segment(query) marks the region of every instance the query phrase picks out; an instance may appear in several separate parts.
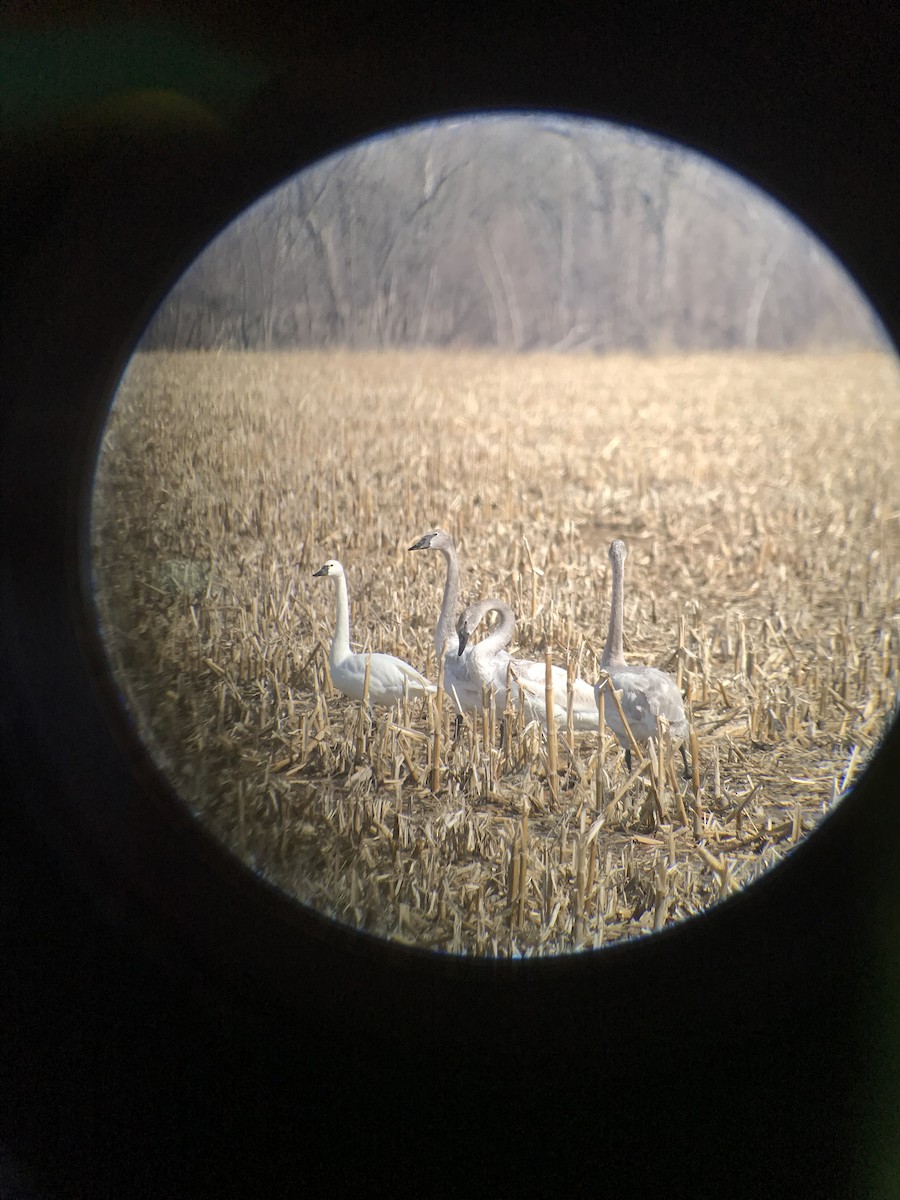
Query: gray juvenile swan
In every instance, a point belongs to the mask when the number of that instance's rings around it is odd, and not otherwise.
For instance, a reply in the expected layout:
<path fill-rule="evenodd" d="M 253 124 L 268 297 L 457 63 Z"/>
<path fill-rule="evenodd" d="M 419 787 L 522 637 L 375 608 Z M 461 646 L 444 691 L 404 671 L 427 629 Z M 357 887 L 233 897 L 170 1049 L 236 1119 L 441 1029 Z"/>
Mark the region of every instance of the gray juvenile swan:
<path fill-rule="evenodd" d="M 464 712 L 480 712 L 483 706 L 481 681 L 469 670 L 469 653 L 459 654 L 459 642 L 456 626 L 456 614 L 459 598 L 459 564 L 455 544 L 451 535 L 442 529 L 435 529 L 425 534 L 409 547 L 410 551 L 435 550 L 443 555 L 447 569 L 440 613 L 435 631 L 434 644 L 438 662 L 444 660 L 444 688 L 453 700 L 458 714 Z"/>
<path fill-rule="evenodd" d="M 493 688 L 497 710 L 502 710 L 507 698 L 507 677 L 511 683 L 509 701 L 514 708 L 523 701 L 527 717 L 538 720 L 547 728 L 546 691 L 546 664 L 531 660 L 512 657 L 506 649 L 514 636 L 516 618 L 512 608 L 502 600 L 489 598 L 470 604 L 462 613 L 457 624 L 458 654 L 467 653 L 469 674 L 477 680 L 479 687 Z M 577 677 L 573 682 L 573 728 L 578 731 L 597 730 L 598 709 L 594 687 Z M 554 723 L 564 729 L 567 725 L 567 671 L 554 665 L 551 669 L 554 689 Z M 500 619 L 492 631 L 477 643 L 470 644 L 469 639 L 482 620 L 491 611 L 496 612 Z"/>
<path fill-rule="evenodd" d="M 329 559 L 312 577 L 333 577 L 336 593 L 336 619 L 334 635 L 329 652 L 329 663 L 332 681 L 339 691 L 356 700 L 363 700 L 367 662 L 369 666 L 369 681 L 368 700 L 371 705 L 389 707 L 401 702 L 405 693 L 412 697 L 434 694 L 437 688 L 411 665 L 392 655 L 381 653 L 353 653 L 350 648 L 349 631 L 349 604 L 345 572 L 339 561 Z"/>
<path fill-rule="evenodd" d="M 623 651 L 624 564 L 627 553 L 625 543 L 617 538 L 609 547 L 609 558 L 612 569 L 612 593 L 609 629 L 600 663 L 601 669 L 608 673 L 611 685 L 620 693 L 621 706 L 636 742 L 643 743 L 658 735 L 657 716 L 663 717 L 668 722 L 672 736 L 683 739 L 690 733 L 682 696 L 674 677 L 654 667 L 627 665 Z M 626 765 L 631 771 L 631 752 L 629 740 L 612 696 L 605 695 L 604 712 L 607 724 L 625 750 Z M 594 686 L 598 705 L 601 684 Z M 687 769 L 687 761 L 682 741 L 681 752 Z"/>

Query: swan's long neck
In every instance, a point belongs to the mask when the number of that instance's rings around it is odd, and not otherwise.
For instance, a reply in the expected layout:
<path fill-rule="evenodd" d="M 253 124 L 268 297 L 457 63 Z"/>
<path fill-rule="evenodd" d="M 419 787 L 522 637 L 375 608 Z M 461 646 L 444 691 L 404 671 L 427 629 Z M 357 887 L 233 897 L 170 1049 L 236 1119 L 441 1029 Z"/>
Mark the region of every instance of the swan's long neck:
<path fill-rule="evenodd" d="M 334 634 L 329 654 L 329 661 L 333 665 L 342 661 L 350 655 L 349 619 L 349 605 L 346 579 L 344 575 L 336 575 L 334 579 L 336 596 L 336 618 Z"/>
<path fill-rule="evenodd" d="M 482 603 L 479 615 L 479 621 L 490 611 L 496 612 L 500 619 L 496 625 L 487 636 L 477 643 L 477 652 L 480 657 L 492 657 L 508 647 L 513 637 L 515 629 L 515 613 L 505 602 L 489 600 Z"/>
<path fill-rule="evenodd" d="M 619 557 L 611 559 L 612 573 L 612 590 L 610 620 L 608 633 L 600 664 L 603 669 L 613 666 L 624 665 L 623 642 L 624 571 L 624 563 Z"/>
<path fill-rule="evenodd" d="M 458 647 L 458 637 L 455 626 L 455 616 L 458 605 L 459 589 L 459 570 L 458 559 L 455 547 L 441 549 L 447 565 L 447 571 L 440 614 L 435 633 L 435 650 L 439 660 L 444 652 L 455 653 Z"/>

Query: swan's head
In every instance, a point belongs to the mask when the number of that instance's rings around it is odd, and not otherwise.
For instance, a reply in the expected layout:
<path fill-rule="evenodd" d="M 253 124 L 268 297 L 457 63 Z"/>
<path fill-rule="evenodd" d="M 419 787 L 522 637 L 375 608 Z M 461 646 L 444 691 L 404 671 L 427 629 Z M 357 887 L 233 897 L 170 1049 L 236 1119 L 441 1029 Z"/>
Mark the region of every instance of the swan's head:
<path fill-rule="evenodd" d="M 458 654 L 462 655 L 469 640 L 477 628 L 489 613 L 496 613 L 500 621 L 506 620 L 511 622 L 514 629 L 515 619 L 509 606 L 502 601 L 491 598 L 474 602 L 466 607 L 458 619 L 456 630 L 459 641 Z"/>
<path fill-rule="evenodd" d="M 428 532 L 421 537 L 407 549 L 412 550 L 423 550 L 427 549 L 442 550 L 452 550 L 454 546 L 452 537 L 444 530 L 439 528 Z"/>
<path fill-rule="evenodd" d="M 460 640 L 460 648 L 456 652 L 460 655 L 467 646 L 469 639 L 474 633 L 488 609 L 477 600 L 472 604 L 468 605 L 460 614 L 460 618 L 456 623 L 456 635 Z"/>
<path fill-rule="evenodd" d="M 617 539 L 610 544 L 608 555 L 611 563 L 618 563 L 623 564 L 627 555 L 627 548 L 623 540 Z"/>
<path fill-rule="evenodd" d="M 336 560 L 328 560 L 319 570 L 313 573 L 313 577 L 336 576 L 344 576 L 344 571 L 342 565 Z"/>
<path fill-rule="evenodd" d="M 473 606 L 468 606 L 460 616 L 456 628 L 458 639 L 458 655 L 462 656 L 469 639 L 472 633 L 479 623 L 480 618 L 480 614 L 476 614 Z"/>

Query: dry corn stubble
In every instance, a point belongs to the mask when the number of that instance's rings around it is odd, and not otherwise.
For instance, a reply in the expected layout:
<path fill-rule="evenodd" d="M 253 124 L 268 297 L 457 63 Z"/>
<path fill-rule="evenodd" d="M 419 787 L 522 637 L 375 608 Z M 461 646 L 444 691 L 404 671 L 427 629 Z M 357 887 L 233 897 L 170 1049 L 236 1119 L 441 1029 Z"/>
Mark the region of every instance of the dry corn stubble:
<path fill-rule="evenodd" d="M 369 355 L 310 353 L 292 355 L 138 354 L 123 381 L 101 451 L 92 517 L 97 606 L 112 668 L 142 736 L 199 819 L 269 881 L 328 916 L 385 936 L 464 954 L 532 955 L 597 946 L 681 920 L 757 877 L 809 832 L 859 773 L 886 725 L 897 692 L 899 643 L 897 469 L 900 429 L 897 368 L 887 356 L 507 357 L 441 352 Z M 364 710 L 332 689 L 327 666 L 334 596 L 310 576 L 327 557 L 340 557 L 348 571 L 354 648 L 395 652 L 437 680 L 433 635 L 443 579 L 439 556 L 407 553 L 409 542 L 438 523 L 451 529 L 461 548 L 464 598 L 504 595 L 518 612 L 517 652 L 566 664 L 593 681 L 609 615 L 608 541 L 627 540 L 626 653 L 681 675 L 700 751 L 689 781 L 666 734 L 626 775 L 622 751 L 605 733 L 558 737 L 556 765 L 539 728 L 514 712 L 497 721 L 467 719 L 457 736 L 451 704 L 406 703 L 392 713 Z"/>

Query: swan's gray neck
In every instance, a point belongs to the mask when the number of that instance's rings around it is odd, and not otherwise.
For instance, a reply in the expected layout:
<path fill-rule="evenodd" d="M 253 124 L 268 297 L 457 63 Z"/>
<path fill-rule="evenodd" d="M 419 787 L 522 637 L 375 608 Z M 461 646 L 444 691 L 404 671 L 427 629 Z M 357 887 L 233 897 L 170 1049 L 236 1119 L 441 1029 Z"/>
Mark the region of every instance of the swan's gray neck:
<path fill-rule="evenodd" d="M 447 571 L 440 614 L 435 633 L 435 650 L 439 661 L 444 652 L 455 654 L 458 648 L 458 637 L 455 626 L 455 616 L 458 605 L 459 591 L 459 566 L 455 547 L 449 548 L 442 547 L 441 551 L 447 564 Z"/>
<path fill-rule="evenodd" d="M 498 623 L 488 635 L 478 643 L 478 649 L 481 654 L 495 655 L 499 651 L 506 649 L 512 640 L 515 629 L 515 614 L 509 605 L 502 601 L 490 599 L 482 602 L 479 607 L 478 618 L 478 623 L 491 611 L 497 612 L 499 619 Z"/>
<path fill-rule="evenodd" d="M 600 664 L 603 669 L 625 665 L 623 647 L 624 563 L 620 558 L 615 558 L 611 560 L 612 574 L 612 588 L 610 621 L 607 637 Z"/>

